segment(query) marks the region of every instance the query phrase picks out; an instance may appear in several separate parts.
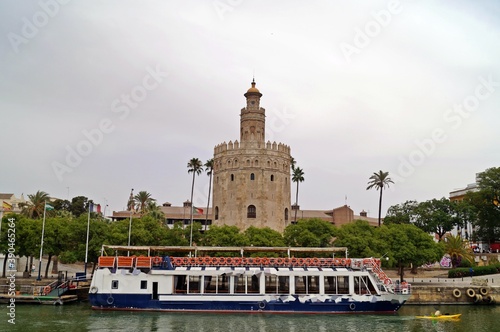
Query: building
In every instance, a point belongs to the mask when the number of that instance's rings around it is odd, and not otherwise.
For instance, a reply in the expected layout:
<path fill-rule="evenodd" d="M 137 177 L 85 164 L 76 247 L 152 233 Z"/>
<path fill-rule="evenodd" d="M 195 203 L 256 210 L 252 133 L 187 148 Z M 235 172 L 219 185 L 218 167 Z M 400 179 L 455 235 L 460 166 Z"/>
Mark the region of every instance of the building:
<path fill-rule="evenodd" d="M 260 106 L 261 92 L 255 87 L 256 81 L 252 81 L 251 86 L 244 95 L 246 99 L 246 107 L 242 108 L 240 114 L 240 140 L 231 141 L 217 145 L 214 149 L 213 188 L 213 224 L 218 225 L 225 225 L 236 226 L 243 230 L 251 226 L 260 228 L 268 227 L 281 232 L 290 224 L 291 198 L 291 184 L 290 169 L 291 163 L 290 146 L 280 143 L 265 141 L 265 109 Z"/>
<path fill-rule="evenodd" d="M 8 193 L 0 193 L 0 218 L 2 218 L 4 214 L 11 213 L 20 213 L 22 209 L 21 210 L 20 204 L 26 203 L 26 199 L 25 201 L 24 196 L 22 193 L 20 198 L 17 198 L 14 194 Z"/>

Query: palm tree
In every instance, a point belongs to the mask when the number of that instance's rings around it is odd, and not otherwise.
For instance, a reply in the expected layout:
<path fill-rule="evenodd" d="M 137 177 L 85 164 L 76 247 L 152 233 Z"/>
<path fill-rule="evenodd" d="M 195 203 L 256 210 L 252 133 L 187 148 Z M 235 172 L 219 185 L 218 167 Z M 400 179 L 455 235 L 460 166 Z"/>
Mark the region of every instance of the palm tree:
<path fill-rule="evenodd" d="M 294 171 L 296 163 L 295 159 L 292 157 L 291 156 L 290 161 L 291 170 Z"/>
<path fill-rule="evenodd" d="M 459 265 L 462 260 L 466 260 L 473 264 L 474 258 L 470 250 L 466 244 L 467 242 L 462 239 L 460 235 L 455 236 L 448 234 L 445 238 L 445 252 L 450 256 L 452 264 L 452 269 Z"/>
<path fill-rule="evenodd" d="M 164 222 L 165 220 L 165 215 L 160 206 L 157 205 L 155 200 L 152 200 L 147 203 L 146 211 L 146 215 L 151 217 L 156 220 Z"/>
<path fill-rule="evenodd" d="M 22 214 L 30 218 L 38 218 L 42 216 L 44 211 L 45 203 L 50 199 L 49 194 L 43 191 L 38 191 L 34 194 L 28 194 L 29 201 L 28 201 L 22 205 Z"/>
<path fill-rule="evenodd" d="M 193 173 L 192 185 L 191 194 L 191 201 L 190 222 L 191 226 L 190 233 L 190 246 L 192 246 L 192 241 L 193 219 L 193 211 L 194 207 L 193 202 L 194 186 L 195 180 L 195 176 L 201 174 L 203 165 L 201 161 L 197 158 L 193 158 L 188 162 L 187 166 L 188 168 L 188 173 Z"/>
<path fill-rule="evenodd" d="M 151 194 L 146 191 L 140 191 L 139 193 L 134 196 L 134 202 L 135 200 L 137 210 L 142 214 L 146 212 L 150 202 L 155 202 L 156 200 L 152 198 L 151 199 Z"/>
<path fill-rule="evenodd" d="M 370 176 L 368 184 L 369 185 L 366 190 L 370 189 L 375 188 L 380 191 L 379 202 L 378 221 L 378 225 L 380 228 L 381 224 L 381 215 L 382 199 L 382 195 L 383 189 L 387 186 L 388 188 L 390 183 L 394 183 L 391 178 L 388 177 L 389 172 L 384 172 L 381 170 L 377 173 L 374 172 L 372 176 Z"/>
<path fill-rule="evenodd" d="M 209 185 L 208 196 L 206 213 L 205 230 L 207 229 L 208 217 L 210 200 L 211 190 L 212 179 L 213 171 L 213 165 L 214 161 L 213 158 L 210 158 L 205 164 L 205 170 L 209 176 L 210 177 L 209 181 Z"/>
<path fill-rule="evenodd" d="M 293 162 L 292 167 L 293 172 L 292 175 L 292 181 L 297 183 L 296 192 L 295 210 L 295 214 L 294 221 L 297 222 L 298 199 L 299 186 L 299 182 L 303 182 L 304 180 L 304 174 L 303 170 L 299 167 L 295 167 Z"/>

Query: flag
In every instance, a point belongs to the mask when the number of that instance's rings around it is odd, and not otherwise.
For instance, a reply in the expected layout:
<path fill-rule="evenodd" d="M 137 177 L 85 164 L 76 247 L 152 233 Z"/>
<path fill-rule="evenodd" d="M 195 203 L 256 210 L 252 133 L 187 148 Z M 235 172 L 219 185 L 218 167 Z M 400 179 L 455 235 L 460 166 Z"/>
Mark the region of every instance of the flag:
<path fill-rule="evenodd" d="M 48 204 L 45 204 L 45 210 L 49 211 L 54 210 L 54 207 Z"/>
<path fill-rule="evenodd" d="M 101 212 L 101 205 L 99 204 L 90 203 L 89 206 L 90 213 L 91 212 L 97 212 L 99 215 Z"/>
<path fill-rule="evenodd" d="M 12 205 L 7 202 L 3 201 L 3 202 L 2 206 L 4 211 L 11 211 L 12 209 Z"/>
<path fill-rule="evenodd" d="M 203 209 L 195 207 L 194 205 L 193 208 L 193 213 L 199 214 L 203 214 Z"/>

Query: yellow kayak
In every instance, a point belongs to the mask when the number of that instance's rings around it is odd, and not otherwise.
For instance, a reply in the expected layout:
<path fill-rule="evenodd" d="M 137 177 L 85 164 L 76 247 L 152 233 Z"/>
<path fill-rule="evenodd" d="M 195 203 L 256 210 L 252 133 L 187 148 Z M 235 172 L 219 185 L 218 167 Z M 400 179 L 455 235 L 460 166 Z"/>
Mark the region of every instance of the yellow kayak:
<path fill-rule="evenodd" d="M 444 315 L 434 316 L 416 316 L 416 318 L 427 319 L 459 319 L 461 316 L 461 314 L 442 314 Z"/>

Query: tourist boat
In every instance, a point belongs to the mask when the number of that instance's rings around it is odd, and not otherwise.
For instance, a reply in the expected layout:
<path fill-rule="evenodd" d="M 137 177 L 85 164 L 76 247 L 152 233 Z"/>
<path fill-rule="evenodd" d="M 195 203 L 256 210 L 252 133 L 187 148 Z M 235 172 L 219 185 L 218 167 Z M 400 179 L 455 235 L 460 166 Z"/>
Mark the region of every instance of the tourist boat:
<path fill-rule="evenodd" d="M 348 251 L 344 248 L 223 247 L 140 247 L 104 245 L 89 290 L 89 300 L 93 309 L 108 310 L 141 310 L 183 312 L 230 312 L 263 313 L 395 313 L 409 298 L 411 291 L 409 283 L 394 284 L 381 269 L 380 259 L 372 258 L 359 259 L 335 256 L 336 251 Z M 314 254 L 323 258 L 297 258 Z M 263 257 L 267 252 L 281 257 Z M 128 252 L 127 256 L 120 256 L 119 252 Z"/>

